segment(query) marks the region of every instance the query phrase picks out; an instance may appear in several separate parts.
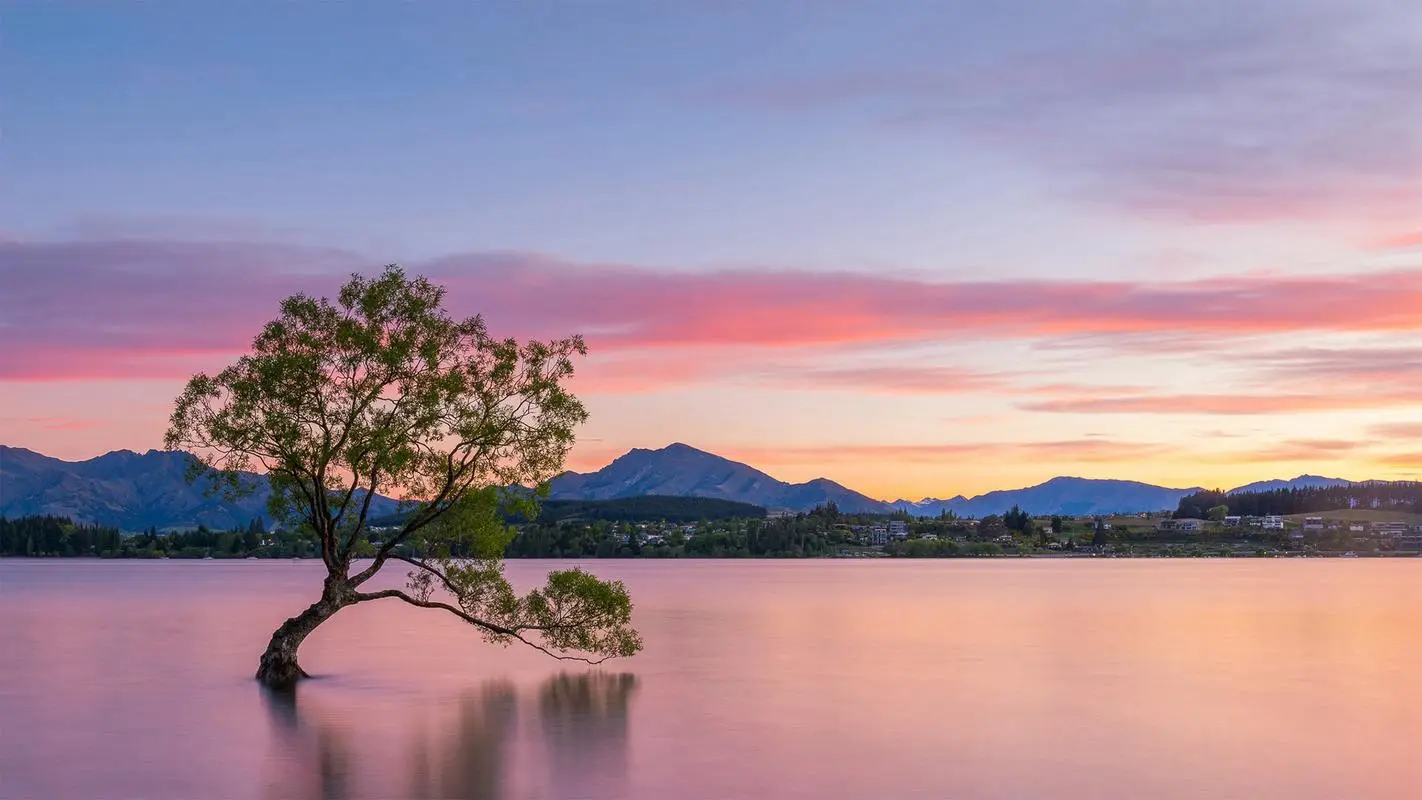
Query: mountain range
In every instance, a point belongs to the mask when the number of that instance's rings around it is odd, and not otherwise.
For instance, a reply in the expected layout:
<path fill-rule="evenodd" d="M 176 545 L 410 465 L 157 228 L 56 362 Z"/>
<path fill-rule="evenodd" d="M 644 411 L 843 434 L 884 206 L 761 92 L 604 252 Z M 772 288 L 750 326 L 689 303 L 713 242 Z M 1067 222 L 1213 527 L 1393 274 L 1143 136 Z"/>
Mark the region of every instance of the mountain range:
<path fill-rule="evenodd" d="M 1175 509 L 1180 499 L 1200 488 L 1169 488 L 1134 481 L 1059 477 L 1028 488 L 995 491 L 969 498 L 880 501 L 822 477 L 799 484 L 781 481 L 753 467 L 678 442 L 659 449 L 633 449 L 593 473 L 564 472 L 551 481 L 551 499 L 596 501 L 648 496 L 704 497 L 747 503 L 771 510 L 805 511 L 832 501 L 845 513 L 884 513 L 904 511 L 917 516 L 936 516 L 946 511 L 970 518 L 1002 513 L 1015 505 L 1035 514 L 1085 515 Z M 254 518 L 267 519 L 265 490 L 236 501 L 209 495 L 204 481 L 189 485 L 184 476 L 189 454 L 151 450 L 142 454 L 120 449 L 86 461 L 68 462 L 24 449 L 0 445 L 0 516 L 51 514 L 133 530 L 193 527 L 199 524 L 222 529 L 244 526 Z M 1253 483 L 1230 491 L 1264 491 L 1282 488 L 1346 485 L 1346 480 L 1304 474 L 1291 480 Z M 379 496 L 372 506 L 373 514 L 396 513 L 397 502 Z"/>
<path fill-rule="evenodd" d="M 648 495 L 691 496 L 725 499 L 748 503 L 772 510 L 807 510 L 832 501 L 845 513 L 882 513 L 889 510 L 887 504 L 858 493 L 830 480 L 821 478 L 798 484 L 783 482 L 749 466 L 679 443 L 675 443 L 658 450 L 633 449 L 594 473 L 565 472 L 551 480 L 552 499 L 602 500 Z"/>
<path fill-rule="evenodd" d="M 1328 488 L 1351 485 L 1354 481 L 1338 478 L 1332 478 L 1314 475 L 1301 475 L 1289 480 L 1269 480 L 1252 483 L 1230 490 L 1227 494 L 1233 494 L 1245 492 L 1261 492 L 1274 491 L 1282 489 L 1317 488 Z"/>
<path fill-rule="evenodd" d="M 915 516 L 937 516 L 946 511 L 964 517 L 980 517 L 1004 512 L 1014 506 L 1039 514 L 1087 515 L 1174 509 L 1182 497 L 1201 490 L 1197 487 L 1184 489 L 1162 487 L 1135 481 L 1070 477 L 1062 476 L 1027 488 L 994 491 L 971 498 L 960 496 L 947 500 L 929 498 L 914 502 L 899 500 L 892 504 L 895 509 L 906 511 Z"/>
<path fill-rule="evenodd" d="M 711 497 L 755 504 L 771 510 L 805 511 L 831 500 L 846 513 L 888 513 L 902 510 L 916 516 L 937 516 L 947 510 L 960 516 L 980 517 L 1004 512 L 1015 505 L 1036 514 L 1081 515 L 1154 511 L 1177 508 L 1180 498 L 1202 490 L 1198 487 L 1168 488 L 1135 481 L 1060 476 L 1031 487 L 995 491 L 969 498 L 880 501 L 823 478 L 797 484 L 784 482 L 754 468 L 678 442 L 657 450 L 634 449 L 593 473 L 566 472 L 554 479 L 551 485 L 553 499 L 600 500 L 650 495 Z M 1345 480 L 1306 475 L 1291 480 L 1269 481 L 1241 487 L 1230 491 L 1260 491 L 1279 488 L 1348 484 Z"/>
<path fill-rule="evenodd" d="M 37 514 L 66 516 L 76 521 L 102 524 L 128 531 L 194 527 L 201 524 L 216 530 L 243 527 L 258 518 L 271 523 L 266 507 L 269 491 L 264 487 L 252 495 L 234 501 L 208 492 L 212 484 L 204 478 L 190 484 L 185 476 L 191 455 L 180 452 L 150 450 L 143 454 L 121 449 L 84 461 L 68 462 L 24 449 L 0 445 L 0 516 L 13 517 Z M 392 514 L 399 508 L 395 500 L 377 496 L 372 502 L 372 514 Z"/>

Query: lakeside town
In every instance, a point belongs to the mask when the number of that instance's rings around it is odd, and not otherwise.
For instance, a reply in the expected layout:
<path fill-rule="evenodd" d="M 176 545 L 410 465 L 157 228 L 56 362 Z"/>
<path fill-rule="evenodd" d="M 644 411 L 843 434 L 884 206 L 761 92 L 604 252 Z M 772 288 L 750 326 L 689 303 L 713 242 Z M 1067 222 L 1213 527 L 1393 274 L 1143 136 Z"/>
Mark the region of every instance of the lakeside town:
<path fill-rule="evenodd" d="M 1135 557 L 1422 556 L 1422 516 L 1405 511 L 1359 508 L 1314 514 L 1250 516 L 1217 513 L 1217 519 L 1182 517 L 1168 511 L 1109 516 L 1033 516 L 1018 508 L 979 519 L 964 519 L 948 514 L 932 518 L 843 514 L 831 504 L 808 512 L 671 520 L 628 514 L 626 519 L 566 519 L 513 523 L 504 555 L 509 558 L 768 558 Z M 126 533 L 104 526 L 76 524 L 63 517 L 0 518 L 0 556 L 140 558 L 319 558 L 316 539 L 298 528 L 265 527 L 257 519 L 242 530 L 216 531 L 200 526 L 190 530 Z M 357 547 L 357 554 L 373 554 L 394 526 L 373 526 Z"/>

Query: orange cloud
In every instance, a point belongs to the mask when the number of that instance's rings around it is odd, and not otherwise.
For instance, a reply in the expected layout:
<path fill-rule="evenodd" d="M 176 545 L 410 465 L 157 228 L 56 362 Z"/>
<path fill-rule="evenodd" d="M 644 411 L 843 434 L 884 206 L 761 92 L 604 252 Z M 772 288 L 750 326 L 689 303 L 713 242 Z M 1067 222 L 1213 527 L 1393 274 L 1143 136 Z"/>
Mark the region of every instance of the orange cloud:
<path fill-rule="evenodd" d="M 1365 393 L 1351 394 L 1197 394 L 1067 398 L 1018 404 L 1021 410 L 1058 413 L 1101 414 L 1180 414 L 1243 415 L 1363 409 L 1390 406 L 1422 404 L 1422 392 L 1404 394 L 1382 395 Z"/>
<path fill-rule="evenodd" d="M 1422 452 L 1406 452 L 1381 455 L 1371 459 L 1376 463 L 1387 466 L 1405 468 L 1422 468 Z"/>
<path fill-rule="evenodd" d="M 1088 438 L 1076 440 L 1025 442 L 992 442 L 925 444 L 862 444 L 790 445 L 782 447 L 740 447 L 722 448 L 723 455 L 752 464 L 801 464 L 809 462 L 854 462 L 867 461 L 932 463 L 952 459 L 994 458 L 1028 460 L 1057 464 L 1082 463 L 1101 463 L 1162 456 L 1179 451 L 1177 446 L 1161 443 L 1119 441 L 1099 438 Z"/>

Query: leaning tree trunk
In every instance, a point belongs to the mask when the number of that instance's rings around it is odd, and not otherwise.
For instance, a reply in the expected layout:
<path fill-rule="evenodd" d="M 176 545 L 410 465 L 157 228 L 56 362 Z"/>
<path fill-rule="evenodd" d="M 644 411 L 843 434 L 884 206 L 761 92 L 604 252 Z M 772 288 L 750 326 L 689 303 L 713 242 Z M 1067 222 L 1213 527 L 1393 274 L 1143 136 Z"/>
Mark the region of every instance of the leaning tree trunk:
<path fill-rule="evenodd" d="M 342 608 L 352 602 L 348 595 L 352 592 L 347 585 L 328 579 L 321 599 L 296 616 L 287 619 L 273 634 L 265 651 L 261 657 L 255 678 L 260 682 L 270 687 L 287 688 L 309 675 L 298 665 L 297 652 L 302 641 L 321 624 Z"/>

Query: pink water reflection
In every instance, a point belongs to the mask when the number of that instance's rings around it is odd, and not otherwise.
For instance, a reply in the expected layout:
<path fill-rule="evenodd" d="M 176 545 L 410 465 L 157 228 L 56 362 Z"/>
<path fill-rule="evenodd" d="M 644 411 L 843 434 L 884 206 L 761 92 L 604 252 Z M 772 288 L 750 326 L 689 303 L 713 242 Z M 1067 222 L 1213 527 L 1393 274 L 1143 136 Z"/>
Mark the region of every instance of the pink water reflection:
<path fill-rule="evenodd" d="M 1422 788 L 1414 753 L 1422 732 L 1422 561 L 1322 561 L 592 562 L 590 568 L 629 583 L 648 647 L 644 655 L 600 670 L 570 670 L 535 653 L 487 646 L 457 620 L 396 605 L 371 604 L 343 612 L 307 642 L 303 662 L 319 677 L 288 697 L 265 694 L 249 680 L 256 656 L 272 628 L 316 592 L 319 564 L 279 562 L 0 562 L 0 797 L 482 797 L 487 798 L 1170 797 L 1413 798 Z M 513 562 L 516 582 L 532 582 L 550 563 Z"/>

